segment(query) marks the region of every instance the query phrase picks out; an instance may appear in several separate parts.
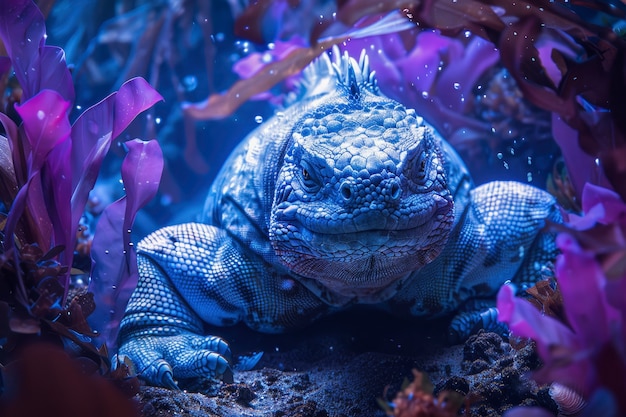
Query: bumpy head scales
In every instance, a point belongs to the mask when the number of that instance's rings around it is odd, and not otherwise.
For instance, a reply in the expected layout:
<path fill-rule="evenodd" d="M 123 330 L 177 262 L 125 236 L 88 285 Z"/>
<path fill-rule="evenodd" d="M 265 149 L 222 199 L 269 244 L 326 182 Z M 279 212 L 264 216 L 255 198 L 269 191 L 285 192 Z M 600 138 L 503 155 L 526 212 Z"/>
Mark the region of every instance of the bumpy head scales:
<path fill-rule="evenodd" d="M 281 260 L 294 273 L 314 280 L 333 292 L 345 295 L 365 296 L 377 293 L 433 260 L 445 245 L 453 220 L 453 199 L 447 185 L 439 135 L 410 109 L 384 96 L 379 90 L 364 52 L 358 63 L 346 54 L 342 56 L 335 49 L 333 62 L 326 56 L 319 59 L 307 71 L 305 86 L 308 90 L 302 101 L 291 108 L 293 120 L 290 136 L 276 179 L 269 229 L 270 240 Z"/>

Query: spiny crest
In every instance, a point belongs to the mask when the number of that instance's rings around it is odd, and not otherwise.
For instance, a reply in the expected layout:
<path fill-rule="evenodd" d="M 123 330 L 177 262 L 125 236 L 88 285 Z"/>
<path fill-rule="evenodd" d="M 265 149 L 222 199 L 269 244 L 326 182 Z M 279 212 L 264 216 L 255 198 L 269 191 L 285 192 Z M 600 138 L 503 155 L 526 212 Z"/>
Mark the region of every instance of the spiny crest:
<path fill-rule="evenodd" d="M 304 69 L 301 84 L 304 90 L 301 98 L 312 97 L 321 94 L 330 92 L 336 89 L 338 85 L 346 87 L 350 95 L 354 99 L 358 99 L 363 89 L 375 94 L 380 94 L 375 75 L 375 71 L 370 70 L 369 59 L 364 49 L 362 51 L 358 62 L 349 56 L 348 52 L 341 53 L 338 47 L 334 46 L 332 50 L 333 61 L 332 62 L 328 54 L 323 54 Z"/>

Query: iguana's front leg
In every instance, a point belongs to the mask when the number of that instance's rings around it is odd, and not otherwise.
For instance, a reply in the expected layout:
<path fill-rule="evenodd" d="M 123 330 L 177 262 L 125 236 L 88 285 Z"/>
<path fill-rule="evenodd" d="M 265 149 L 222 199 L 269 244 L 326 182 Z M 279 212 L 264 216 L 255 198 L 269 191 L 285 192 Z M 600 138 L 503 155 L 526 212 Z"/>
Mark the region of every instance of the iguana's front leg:
<path fill-rule="evenodd" d="M 509 181 L 494 181 L 478 187 L 471 192 L 471 202 L 467 205 L 440 256 L 415 274 L 402 290 L 390 302 L 393 312 L 428 317 L 459 312 L 451 324 L 450 333 L 451 341 L 458 342 L 464 340 L 472 334 L 477 324 L 487 329 L 495 329 L 497 314 L 494 297 L 501 285 L 510 280 L 523 286 L 530 286 L 540 279 L 544 270 L 549 269 L 558 252 L 554 234 L 543 231 L 546 221 L 560 222 L 562 217 L 553 197 L 546 192 L 526 184 Z"/>
<path fill-rule="evenodd" d="M 219 326 L 230 325 L 242 321 L 255 330 L 277 332 L 304 325 L 328 311 L 328 307 L 297 282 L 276 270 L 257 256 L 243 250 L 225 231 L 209 225 L 190 223 L 161 229 L 145 238 L 138 246 L 138 265 L 140 278 L 121 324 L 119 354 L 128 356 L 134 363 L 141 377 L 153 384 L 175 387 L 174 380 L 180 378 L 222 377 L 231 380 L 230 353 L 227 343 L 218 337 L 203 335 L 203 322 Z"/>

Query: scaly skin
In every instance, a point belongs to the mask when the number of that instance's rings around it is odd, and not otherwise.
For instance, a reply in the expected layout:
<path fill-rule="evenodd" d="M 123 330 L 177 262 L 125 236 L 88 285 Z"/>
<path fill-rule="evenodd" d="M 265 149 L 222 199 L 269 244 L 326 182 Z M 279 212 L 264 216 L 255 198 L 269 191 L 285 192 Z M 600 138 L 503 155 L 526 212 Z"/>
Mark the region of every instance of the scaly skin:
<path fill-rule="evenodd" d="M 142 377 L 153 384 L 176 387 L 175 379 L 220 377 L 232 380 L 229 346 L 218 337 L 203 335 L 203 323 L 222 327 L 242 321 L 254 329 L 265 332 L 280 332 L 308 324 L 320 317 L 359 303 L 369 303 L 401 316 L 431 317 L 460 312 L 451 325 L 451 336 L 457 340 L 465 338 L 477 327 L 491 328 L 495 323 L 494 309 L 480 303 L 491 298 L 506 280 L 529 285 L 538 279 L 557 254 L 553 235 L 540 233 L 546 219 L 561 220 L 553 198 L 545 192 L 523 183 L 497 181 L 474 188 L 466 167 L 447 142 L 410 109 L 382 95 L 363 55 L 359 64 L 345 56 L 332 64 L 326 56 L 312 64 L 305 72 L 303 97 L 252 132 L 230 156 L 212 187 L 205 208 L 205 222 L 166 227 L 151 234 L 138 244 L 139 283 L 128 305 L 119 336 L 120 354 L 131 357 Z"/>

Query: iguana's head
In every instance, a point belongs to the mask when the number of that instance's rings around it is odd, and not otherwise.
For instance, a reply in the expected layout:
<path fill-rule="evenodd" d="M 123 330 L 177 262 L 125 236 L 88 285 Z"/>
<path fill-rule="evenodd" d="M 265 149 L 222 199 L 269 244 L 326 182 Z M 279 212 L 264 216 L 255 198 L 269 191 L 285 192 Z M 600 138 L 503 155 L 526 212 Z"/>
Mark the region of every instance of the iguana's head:
<path fill-rule="evenodd" d="M 294 273 L 315 280 L 333 292 L 347 296 L 375 294 L 433 260 L 443 250 L 453 223 L 453 199 L 447 186 L 439 135 L 411 110 L 381 94 L 363 56 L 359 64 L 345 55 L 332 66 L 327 58 L 317 62 L 306 78 L 311 84 L 303 100 L 308 100 L 300 119 L 295 125 L 277 176 L 270 221 L 270 238 L 278 256 Z"/>

